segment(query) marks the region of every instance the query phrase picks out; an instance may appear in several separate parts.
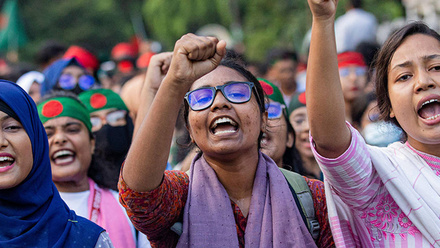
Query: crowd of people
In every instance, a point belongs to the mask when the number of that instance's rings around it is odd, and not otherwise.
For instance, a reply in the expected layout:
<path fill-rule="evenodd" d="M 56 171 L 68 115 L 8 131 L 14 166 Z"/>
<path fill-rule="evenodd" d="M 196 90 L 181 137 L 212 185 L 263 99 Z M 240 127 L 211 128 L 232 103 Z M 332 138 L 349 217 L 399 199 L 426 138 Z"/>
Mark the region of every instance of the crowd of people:
<path fill-rule="evenodd" d="M 187 34 L 177 41 L 173 51 L 155 54 L 150 51 L 139 51 L 130 43 L 118 43 L 111 52 L 112 60 L 102 63 L 86 47 L 74 46 L 67 48 L 52 41 L 39 52 L 39 68 L 5 75 L 0 86 L 0 247 L 440 247 L 440 102 L 440 35 L 421 22 L 410 23 L 398 30 L 381 46 L 375 43 L 375 19 L 361 8 L 361 0 L 351 0 L 345 15 L 335 21 L 337 0 L 307 0 L 313 17 L 308 54 L 305 58 L 288 49 L 276 48 L 270 50 L 264 63 L 251 63 L 232 50 L 226 49 L 226 42 L 217 38 Z M 365 28 L 351 27 L 357 17 Z"/>

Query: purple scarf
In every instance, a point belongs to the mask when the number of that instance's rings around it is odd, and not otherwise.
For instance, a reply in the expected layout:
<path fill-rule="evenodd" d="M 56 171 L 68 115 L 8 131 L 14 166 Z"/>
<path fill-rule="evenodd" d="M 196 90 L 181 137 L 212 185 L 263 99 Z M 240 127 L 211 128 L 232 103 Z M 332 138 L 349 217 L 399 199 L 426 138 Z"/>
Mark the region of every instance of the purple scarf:
<path fill-rule="evenodd" d="M 274 162 L 267 156 L 260 152 L 258 165 L 255 178 L 245 235 L 245 247 L 317 247 L 302 219 L 285 178 Z M 183 215 L 183 232 L 176 247 L 224 247 L 239 247 L 235 220 L 229 197 L 225 189 L 218 179 L 215 172 L 200 154 L 194 160 L 190 170 L 190 182 L 188 196 Z"/>

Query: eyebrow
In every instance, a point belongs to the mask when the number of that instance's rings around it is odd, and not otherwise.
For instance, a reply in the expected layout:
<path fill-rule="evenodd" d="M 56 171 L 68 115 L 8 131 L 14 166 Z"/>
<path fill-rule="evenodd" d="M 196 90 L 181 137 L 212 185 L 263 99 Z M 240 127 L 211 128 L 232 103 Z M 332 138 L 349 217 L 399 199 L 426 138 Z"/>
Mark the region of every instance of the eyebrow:
<path fill-rule="evenodd" d="M 5 116 L 0 119 L 0 121 L 4 121 L 10 118 L 12 118 L 12 117 L 6 114 Z"/>
<path fill-rule="evenodd" d="M 431 60 L 435 60 L 436 59 L 440 60 L 440 55 L 438 54 L 433 54 L 431 55 L 427 55 L 422 57 L 422 59 L 425 63 Z M 413 63 L 409 61 L 406 61 L 406 62 L 399 64 L 398 64 L 391 69 L 393 70 L 397 68 L 403 68 L 410 67 Z"/>
<path fill-rule="evenodd" d="M 432 55 L 428 55 L 423 57 L 423 61 L 426 62 L 432 60 L 436 60 L 434 59 L 440 60 L 440 55 L 438 54 L 434 54 Z"/>
<path fill-rule="evenodd" d="M 76 125 L 81 125 L 81 122 L 69 122 L 67 123 L 62 125 L 62 128 L 65 128 L 69 126 Z M 51 126 L 45 126 L 45 129 L 53 129 L 56 127 L 53 125 L 49 125 Z"/>

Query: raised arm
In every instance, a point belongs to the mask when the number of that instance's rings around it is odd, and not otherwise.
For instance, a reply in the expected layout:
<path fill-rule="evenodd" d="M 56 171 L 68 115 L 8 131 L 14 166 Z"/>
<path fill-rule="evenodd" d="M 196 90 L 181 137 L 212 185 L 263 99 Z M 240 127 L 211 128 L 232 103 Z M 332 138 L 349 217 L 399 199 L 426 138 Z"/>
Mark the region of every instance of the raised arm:
<path fill-rule="evenodd" d="M 351 134 L 345 123 L 345 111 L 343 95 L 338 70 L 334 26 L 335 14 L 338 0 L 308 0 L 309 6 L 313 15 L 312 32 L 307 71 L 306 96 L 307 100 L 307 108 L 311 133 L 315 143 L 316 149 L 322 156 L 333 158 L 337 157 L 343 153 L 348 147 L 350 143 Z"/>
<path fill-rule="evenodd" d="M 141 125 L 150 108 L 154 98 L 158 90 L 161 83 L 165 76 L 168 71 L 171 61 L 172 56 L 173 52 L 164 52 L 155 55 L 151 58 L 146 75 L 144 82 L 141 89 L 140 96 L 139 108 L 134 126 L 134 135 Z"/>
<path fill-rule="evenodd" d="M 226 51 L 225 49 L 226 43 L 215 38 L 211 37 L 201 37 L 191 34 L 187 34 L 176 42 L 170 67 L 167 74 L 162 82 L 150 108 L 147 114 L 144 118 L 134 138 L 126 159 L 122 174 L 125 181 L 130 188 L 137 191 L 148 191 L 154 189 L 159 186 L 162 180 L 166 166 L 173 134 L 176 119 L 185 94 L 195 80 L 206 74 L 216 68 L 219 64 Z"/>

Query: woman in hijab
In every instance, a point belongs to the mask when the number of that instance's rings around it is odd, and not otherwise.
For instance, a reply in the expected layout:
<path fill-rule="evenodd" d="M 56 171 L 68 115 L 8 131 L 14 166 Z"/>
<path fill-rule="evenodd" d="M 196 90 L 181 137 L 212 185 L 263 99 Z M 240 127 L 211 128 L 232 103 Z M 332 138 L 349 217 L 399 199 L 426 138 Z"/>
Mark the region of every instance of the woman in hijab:
<path fill-rule="evenodd" d="M 0 127 L 0 224 L 0 247 L 113 247 L 104 229 L 93 223 L 77 215 L 66 206 L 52 181 L 50 162 L 48 154 L 49 148 L 45 131 L 38 117 L 38 113 L 34 102 L 24 90 L 14 83 L 6 81 L 0 81 Z"/>
<path fill-rule="evenodd" d="M 76 58 L 71 58 L 69 59 L 60 59 L 56 61 L 47 68 L 43 73 L 45 77 L 44 81 L 41 87 L 41 96 L 44 96 L 52 90 L 57 90 L 68 91 L 72 92 L 77 95 L 80 93 L 93 87 L 95 83 L 94 77 L 78 62 Z"/>

